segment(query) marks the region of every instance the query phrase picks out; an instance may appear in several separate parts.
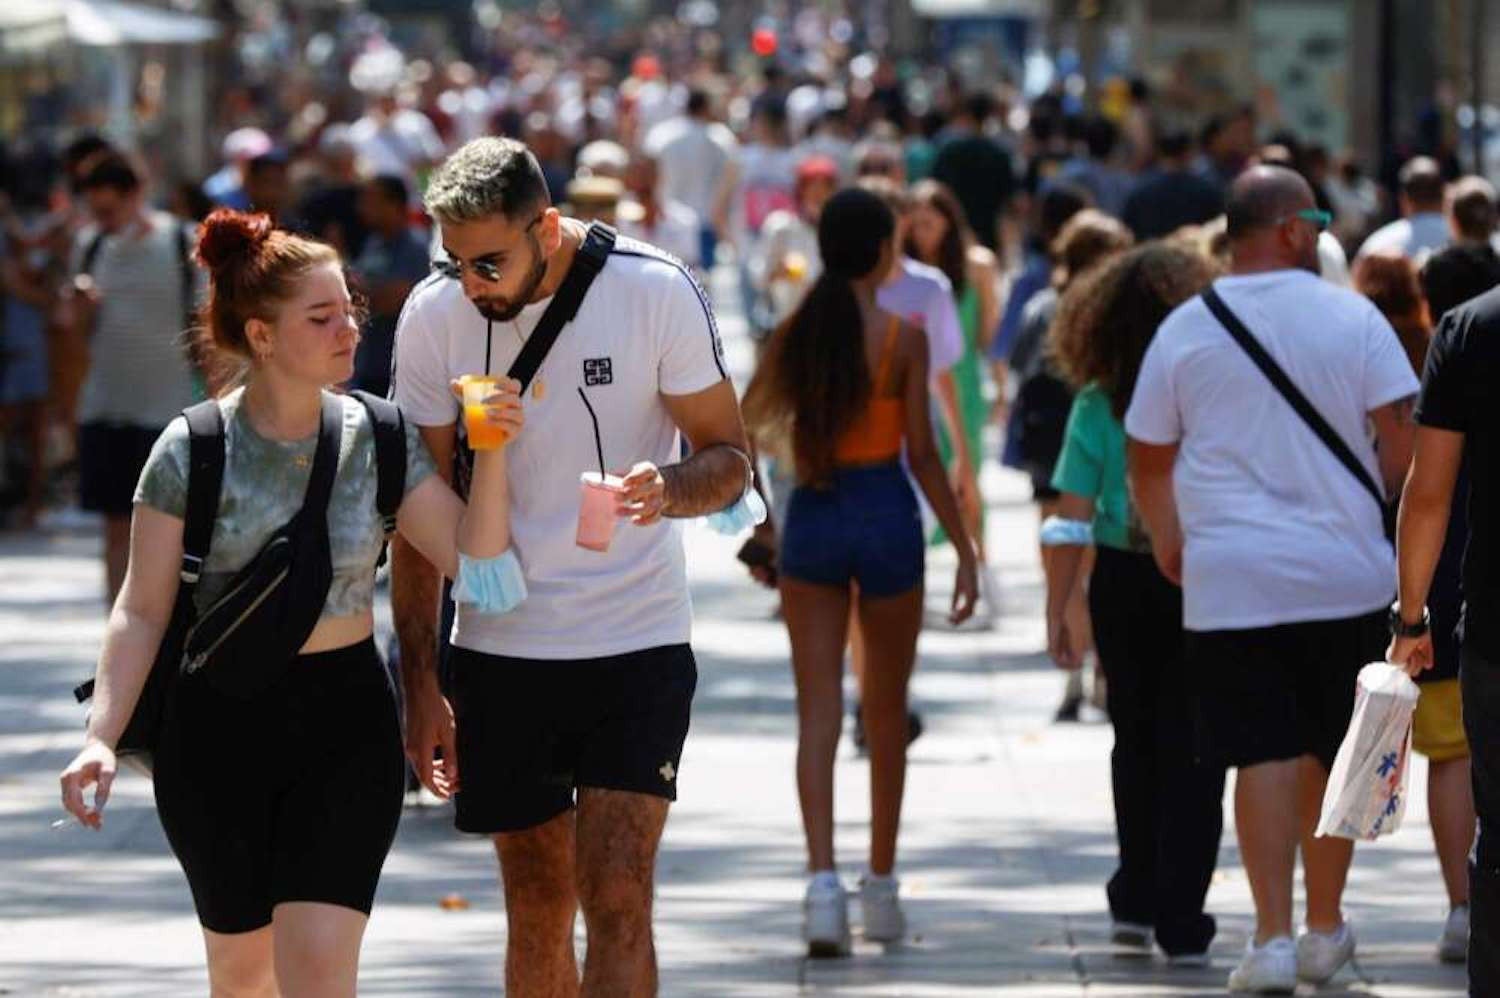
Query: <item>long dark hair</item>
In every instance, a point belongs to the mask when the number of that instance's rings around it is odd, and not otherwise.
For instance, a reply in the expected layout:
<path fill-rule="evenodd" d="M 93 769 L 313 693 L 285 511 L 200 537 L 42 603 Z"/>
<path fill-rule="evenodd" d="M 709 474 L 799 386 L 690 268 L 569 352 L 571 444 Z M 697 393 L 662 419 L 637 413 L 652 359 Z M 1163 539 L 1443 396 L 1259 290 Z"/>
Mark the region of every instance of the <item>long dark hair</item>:
<path fill-rule="evenodd" d="M 947 276 L 952 285 L 955 297 L 961 296 L 967 287 L 968 251 L 973 241 L 962 207 L 950 188 L 939 181 L 929 179 L 918 182 L 912 189 L 910 197 L 914 204 L 923 204 L 938 212 L 946 221 L 946 231 L 937 249 L 936 260 L 927 260 L 919 253 L 908 226 L 905 251 L 908 255 L 937 267 Z"/>
<path fill-rule="evenodd" d="M 866 358 L 863 316 L 851 282 L 870 275 L 880 262 L 882 249 L 894 234 L 895 216 L 880 197 L 857 187 L 836 192 L 823 208 L 817 231 L 824 270 L 797 308 L 775 332 L 744 400 L 745 415 L 754 435 L 765 444 L 789 437 L 800 481 L 824 485 L 832 476 L 837 441 L 857 421 L 872 395 L 872 379 Z"/>

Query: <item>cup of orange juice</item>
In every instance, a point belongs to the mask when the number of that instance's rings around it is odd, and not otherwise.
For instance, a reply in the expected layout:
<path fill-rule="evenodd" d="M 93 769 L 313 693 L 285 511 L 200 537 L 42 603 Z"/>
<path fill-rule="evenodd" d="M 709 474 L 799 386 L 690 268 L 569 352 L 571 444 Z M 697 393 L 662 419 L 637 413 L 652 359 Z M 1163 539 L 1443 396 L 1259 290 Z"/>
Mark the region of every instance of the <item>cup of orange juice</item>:
<path fill-rule="evenodd" d="M 808 269 L 808 261 L 805 255 L 796 251 L 791 251 L 786 254 L 783 260 L 784 271 L 787 278 L 792 281 L 799 283 L 806 278 Z"/>
<path fill-rule="evenodd" d="M 459 379 L 462 388 L 466 432 L 470 448 L 474 450 L 488 450 L 503 446 L 507 441 L 507 434 L 503 428 L 490 422 L 485 407 L 485 400 L 495 393 L 496 378 L 484 375 L 464 375 Z"/>

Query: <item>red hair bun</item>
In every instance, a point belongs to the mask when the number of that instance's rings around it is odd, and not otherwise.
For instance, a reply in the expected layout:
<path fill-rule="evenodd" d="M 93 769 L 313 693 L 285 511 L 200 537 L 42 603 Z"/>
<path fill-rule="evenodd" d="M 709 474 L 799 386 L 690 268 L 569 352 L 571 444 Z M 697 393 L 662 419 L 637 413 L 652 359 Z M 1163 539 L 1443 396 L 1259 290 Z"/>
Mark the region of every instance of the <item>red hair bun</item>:
<path fill-rule="evenodd" d="M 274 226 L 269 216 L 262 213 L 247 213 L 221 208 L 210 214 L 202 224 L 197 249 L 197 258 L 212 271 L 249 261 L 272 234 Z"/>

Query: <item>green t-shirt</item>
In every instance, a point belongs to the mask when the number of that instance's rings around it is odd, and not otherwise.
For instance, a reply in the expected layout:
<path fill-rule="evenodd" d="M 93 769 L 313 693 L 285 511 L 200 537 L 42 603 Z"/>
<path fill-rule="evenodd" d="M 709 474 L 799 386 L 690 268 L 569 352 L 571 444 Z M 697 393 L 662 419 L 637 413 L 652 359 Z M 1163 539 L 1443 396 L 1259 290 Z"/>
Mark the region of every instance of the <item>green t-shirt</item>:
<path fill-rule="evenodd" d="M 1128 551 L 1151 551 L 1149 539 L 1129 496 L 1127 480 L 1126 437 L 1123 426 L 1113 414 L 1108 397 L 1092 383 L 1079 392 L 1073 402 L 1066 428 L 1063 446 L 1051 483 L 1056 490 L 1089 498 L 1095 502 L 1093 532 L 1095 544 Z"/>

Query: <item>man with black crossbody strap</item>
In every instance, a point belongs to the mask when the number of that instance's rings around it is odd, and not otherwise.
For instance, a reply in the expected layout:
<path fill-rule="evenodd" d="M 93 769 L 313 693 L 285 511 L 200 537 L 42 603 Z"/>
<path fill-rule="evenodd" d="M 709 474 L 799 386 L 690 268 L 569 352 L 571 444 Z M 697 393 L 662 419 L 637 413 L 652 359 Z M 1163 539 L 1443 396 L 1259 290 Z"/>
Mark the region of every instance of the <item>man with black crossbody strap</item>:
<path fill-rule="evenodd" d="M 420 430 L 440 469 L 450 468 L 458 441 L 459 410 L 449 383 L 465 375 L 515 373 L 533 336 L 547 336 L 549 308 L 561 301 L 578 312 L 559 332 L 524 391 L 527 432 L 510 443 L 512 537 L 530 590 L 528 600 L 507 616 L 485 616 L 460 606 L 454 628 L 446 700 L 436 676 L 438 581 L 435 571 L 399 540 L 394 548 L 393 601 L 406 689 L 408 750 L 425 785 L 456 800 L 459 829 L 493 836 L 502 869 L 508 924 L 506 994 L 560 996 L 581 993 L 572 942 L 575 913 L 581 907 L 589 937 L 582 995 L 654 995 L 657 975 L 651 928 L 655 854 L 676 785 L 696 677 L 684 554 L 676 519 L 713 514 L 736 504 L 748 486 L 747 443 L 707 297 L 683 263 L 645 244 L 618 237 L 606 258 L 594 252 L 603 231 L 561 216 L 551 203 L 536 158 L 519 142 L 484 137 L 461 148 L 435 173 L 426 195 L 426 205 L 441 227 L 445 258 L 409 298 L 397 327 L 394 397 Z M 623 475 L 620 524 L 604 552 L 580 546 L 580 474 L 600 469 Z M 579 303 L 576 275 L 597 268 Z M 677 462 L 682 437 L 693 456 Z"/>
<path fill-rule="evenodd" d="M 1304 179 L 1281 167 L 1257 167 L 1243 174 L 1231 189 L 1227 220 L 1233 266 L 1204 296 L 1184 303 L 1165 320 L 1145 357 L 1127 417 L 1132 485 L 1163 573 L 1183 585 L 1187 659 L 1195 678 L 1200 750 L 1212 764 L 1236 768 L 1236 829 L 1256 908 L 1256 930 L 1245 958 L 1228 979 L 1232 992 L 1287 993 L 1301 980 L 1322 984 L 1354 954 L 1354 936 L 1340 908 L 1353 843 L 1313 836 L 1329 769 L 1351 718 L 1357 672 L 1383 654 L 1395 563 L 1383 527 L 1384 500 L 1398 489 L 1410 458 L 1416 381 L 1395 332 L 1369 300 L 1318 278 L 1318 234 L 1327 223 Z M 1292 944 L 1293 877 L 1299 843 L 1306 873 L 1306 931 Z M 1377 447 L 1371 447 L 1367 427 L 1373 422 Z"/>

